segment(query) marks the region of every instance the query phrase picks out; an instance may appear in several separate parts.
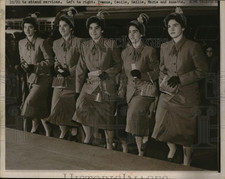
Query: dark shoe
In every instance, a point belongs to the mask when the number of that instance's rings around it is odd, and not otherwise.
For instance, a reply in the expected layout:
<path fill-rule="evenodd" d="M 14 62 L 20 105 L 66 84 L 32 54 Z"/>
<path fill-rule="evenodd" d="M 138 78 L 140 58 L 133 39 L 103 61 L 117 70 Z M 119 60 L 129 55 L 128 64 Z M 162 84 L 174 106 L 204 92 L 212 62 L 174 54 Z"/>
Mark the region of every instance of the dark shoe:
<path fill-rule="evenodd" d="M 63 138 L 58 138 L 64 140 L 68 140 L 69 134 L 69 130 L 67 130 L 67 131 Z"/>
<path fill-rule="evenodd" d="M 177 147 L 177 149 L 173 157 L 174 158 L 167 158 L 166 160 L 169 162 L 178 163 L 176 164 L 181 164 L 182 162 L 182 155 L 180 151 L 178 149 Z"/>
<path fill-rule="evenodd" d="M 30 132 L 33 134 L 40 134 L 40 132 L 38 128 L 35 132 Z"/>
<path fill-rule="evenodd" d="M 78 142 L 77 135 L 74 136 L 70 134 L 68 137 L 68 140 L 71 141 Z"/>
<path fill-rule="evenodd" d="M 173 162 L 173 158 L 167 158 L 168 163 L 169 162 Z"/>
<path fill-rule="evenodd" d="M 142 152 L 146 151 L 146 150 L 148 146 L 149 141 L 148 143 L 148 141 L 146 142 L 141 145 L 141 151 L 144 151 Z"/>

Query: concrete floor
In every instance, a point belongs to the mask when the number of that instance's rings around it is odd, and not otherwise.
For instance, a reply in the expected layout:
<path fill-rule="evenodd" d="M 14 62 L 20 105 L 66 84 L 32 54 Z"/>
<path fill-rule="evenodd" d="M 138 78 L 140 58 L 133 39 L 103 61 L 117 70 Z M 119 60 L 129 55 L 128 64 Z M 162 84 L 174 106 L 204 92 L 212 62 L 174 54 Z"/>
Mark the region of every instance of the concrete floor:
<path fill-rule="evenodd" d="M 136 155 L 127 153 L 123 153 L 118 151 L 113 151 L 105 149 L 100 147 L 92 146 L 74 142 L 63 140 L 51 137 L 46 137 L 42 135 L 33 134 L 14 129 L 6 128 L 6 151 L 5 156 L 6 160 L 5 165 L 6 170 L 155 170 L 198 171 L 202 171 L 202 169 L 191 167 L 186 167 L 181 165 L 147 157 L 140 157 Z"/>

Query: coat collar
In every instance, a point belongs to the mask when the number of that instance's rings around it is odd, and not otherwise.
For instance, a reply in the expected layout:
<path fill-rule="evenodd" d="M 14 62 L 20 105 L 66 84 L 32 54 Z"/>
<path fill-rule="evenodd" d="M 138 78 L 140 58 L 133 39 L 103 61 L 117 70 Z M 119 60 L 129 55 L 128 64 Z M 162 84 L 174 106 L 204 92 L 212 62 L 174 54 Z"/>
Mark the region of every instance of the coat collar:
<path fill-rule="evenodd" d="M 95 43 L 94 40 L 91 39 L 90 42 L 90 49 L 92 49 L 96 46 L 99 46 L 100 48 L 104 48 L 104 43 L 105 39 L 102 37 L 100 38 L 98 43 Z"/>
<path fill-rule="evenodd" d="M 176 43 L 173 41 L 173 43 L 177 51 L 179 51 L 179 50 L 183 45 L 186 41 L 187 40 L 185 36 L 184 36 L 180 39 L 181 40 Z"/>
<path fill-rule="evenodd" d="M 60 40 L 60 46 L 63 47 L 64 51 L 68 51 L 74 44 L 73 45 L 73 40 L 74 36 L 72 34 L 66 42 L 62 37 Z"/>
<path fill-rule="evenodd" d="M 27 50 L 31 50 L 31 49 L 35 50 L 35 45 L 37 38 L 38 37 L 34 36 L 33 41 L 32 43 L 27 37 L 26 39 L 25 48 L 26 46 Z"/>
<path fill-rule="evenodd" d="M 174 55 L 177 56 L 179 51 L 183 45 L 187 40 L 186 37 L 183 36 L 180 40 L 180 42 L 179 40 L 176 44 L 172 39 L 170 42 L 171 45 L 170 46 L 169 51 L 169 55 L 174 56 Z"/>
<path fill-rule="evenodd" d="M 141 42 L 138 48 L 135 49 L 131 44 L 129 48 L 130 50 L 128 51 L 130 51 L 129 55 L 133 55 L 137 54 L 140 55 L 143 50 L 145 46 L 146 45 L 142 42 Z"/>
<path fill-rule="evenodd" d="M 90 43 L 89 45 L 91 46 L 89 46 L 91 51 L 92 51 L 94 54 L 97 48 L 98 46 L 99 48 L 102 52 L 105 52 L 106 50 L 105 43 L 105 39 L 102 37 L 101 37 L 98 43 L 95 43 L 91 38 Z"/>
<path fill-rule="evenodd" d="M 60 44 L 62 47 L 65 42 L 65 41 L 62 36 L 60 39 L 59 45 Z M 71 42 L 74 37 L 74 35 L 71 35 L 68 40 L 68 43 L 70 40 Z"/>

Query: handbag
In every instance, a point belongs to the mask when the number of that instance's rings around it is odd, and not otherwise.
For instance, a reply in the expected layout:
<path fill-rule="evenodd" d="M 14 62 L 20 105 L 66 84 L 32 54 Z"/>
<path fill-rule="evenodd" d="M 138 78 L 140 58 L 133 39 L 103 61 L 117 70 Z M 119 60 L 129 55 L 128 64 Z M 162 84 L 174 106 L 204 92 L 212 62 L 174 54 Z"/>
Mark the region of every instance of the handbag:
<path fill-rule="evenodd" d="M 142 96 L 151 97 L 156 97 L 157 95 L 157 87 L 156 82 L 153 82 L 143 81 L 141 87 L 140 95 Z"/>
<path fill-rule="evenodd" d="M 65 78 L 61 76 L 58 76 L 53 78 L 52 87 L 55 88 L 66 88 L 67 86 L 67 82 Z"/>

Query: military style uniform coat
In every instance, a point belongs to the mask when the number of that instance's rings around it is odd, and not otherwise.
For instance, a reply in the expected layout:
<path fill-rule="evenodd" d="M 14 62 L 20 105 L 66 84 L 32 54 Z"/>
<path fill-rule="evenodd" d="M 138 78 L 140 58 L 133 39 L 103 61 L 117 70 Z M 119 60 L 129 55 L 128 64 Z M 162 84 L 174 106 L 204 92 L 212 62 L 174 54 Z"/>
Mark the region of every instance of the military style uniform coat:
<path fill-rule="evenodd" d="M 119 93 L 124 89 L 124 84 L 127 87 L 126 92 L 126 97 L 128 105 L 127 119 L 126 132 L 139 136 L 148 136 L 149 130 L 149 123 L 148 114 L 150 105 L 154 100 L 157 95 L 157 87 L 156 82 L 158 78 L 159 74 L 159 62 L 157 58 L 156 51 L 155 49 L 142 43 L 136 50 L 132 45 L 123 50 L 122 55 L 123 67 L 125 74 L 127 78 L 127 83 L 123 79 L 120 86 Z M 131 74 L 132 67 L 135 63 L 135 69 L 138 69 L 141 73 L 141 79 L 134 78 Z"/>
<path fill-rule="evenodd" d="M 160 68 L 160 75 L 159 82 L 160 84 L 165 75 L 172 76 L 179 76 L 180 82 L 177 94 L 171 95 L 165 93 L 161 93 L 157 109 L 156 116 L 156 122 L 152 136 L 154 138 L 158 140 L 163 141 L 169 142 L 186 146 L 190 146 L 194 142 L 196 131 L 197 110 L 200 102 L 200 96 L 199 92 L 198 81 L 206 76 L 208 68 L 207 66 L 206 59 L 199 44 L 183 37 L 179 42 L 175 44 L 173 40 L 172 40 L 161 45 Z"/>
<path fill-rule="evenodd" d="M 78 63 L 76 71 L 76 92 L 81 94 L 80 95 L 77 102 L 76 112 L 74 115 L 73 120 L 77 121 L 84 125 L 104 129 L 112 129 L 114 121 L 114 102 L 112 98 L 116 93 L 116 76 L 121 70 L 121 58 L 120 49 L 116 45 L 116 41 L 104 38 L 101 38 L 97 44 L 93 40 L 89 40 L 83 43 L 81 49 L 81 57 Z M 107 72 L 110 77 L 106 80 L 102 82 L 98 76 L 103 72 Z M 95 101 L 96 97 L 99 93 L 102 100 L 98 102 Z"/>
<path fill-rule="evenodd" d="M 26 62 L 28 64 L 33 64 L 34 66 L 34 72 L 30 74 L 27 74 L 27 80 L 29 84 L 30 89 L 29 93 L 21 107 L 21 115 L 28 118 L 44 118 L 48 116 L 49 115 L 48 104 L 48 98 L 49 88 L 52 81 L 52 78 L 50 74 L 50 68 L 53 64 L 53 55 L 50 47 L 45 43 L 44 39 L 37 37 L 36 36 L 34 44 L 33 42 L 33 44 L 26 38 L 19 41 L 19 50 L 21 62 L 22 63 Z M 34 76 L 35 73 L 36 75 L 36 81 L 32 80 Z"/>
<path fill-rule="evenodd" d="M 55 67 L 59 65 L 60 65 L 64 68 L 68 69 L 70 73 L 70 75 L 64 78 L 59 74 L 53 79 L 56 80 L 63 80 L 63 85 L 57 86 L 58 85 L 52 87 L 54 88 L 52 102 L 51 113 L 48 119 L 48 121 L 54 124 L 61 125 L 67 125 L 72 126 L 75 124 L 71 122 L 75 109 L 74 92 L 75 94 L 75 82 L 76 66 L 78 62 L 80 55 L 80 48 L 82 39 L 76 37 L 72 35 L 68 40 L 67 42 L 62 38 L 58 39 L 53 42 L 53 50 L 55 54 Z"/>

